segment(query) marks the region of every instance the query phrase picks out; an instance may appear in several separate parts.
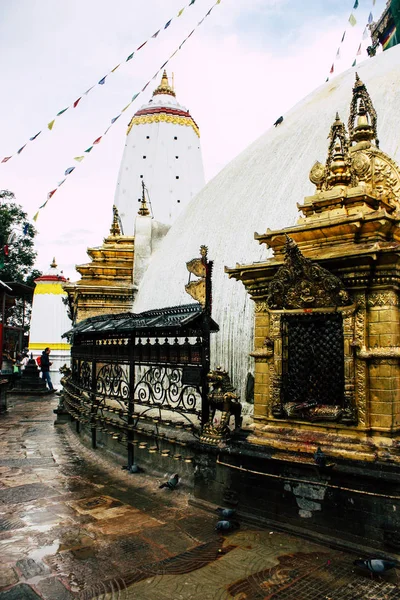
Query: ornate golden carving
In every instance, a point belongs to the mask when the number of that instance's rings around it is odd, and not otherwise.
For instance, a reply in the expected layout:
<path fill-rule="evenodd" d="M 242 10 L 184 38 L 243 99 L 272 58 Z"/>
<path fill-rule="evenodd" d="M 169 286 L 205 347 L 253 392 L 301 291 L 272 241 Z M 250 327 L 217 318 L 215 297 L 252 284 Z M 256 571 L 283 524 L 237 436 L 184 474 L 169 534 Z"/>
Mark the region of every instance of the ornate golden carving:
<path fill-rule="evenodd" d="M 367 302 L 369 307 L 381 306 L 399 306 L 399 297 L 397 293 L 393 291 L 389 291 L 385 292 L 373 292 L 369 294 Z"/>
<path fill-rule="evenodd" d="M 255 304 L 255 311 L 256 313 L 261 312 L 268 312 L 268 305 L 266 301 L 256 301 Z"/>
<path fill-rule="evenodd" d="M 353 88 L 353 92 L 348 123 L 348 128 L 351 142 L 356 142 L 368 140 L 369 141 L 374 139 L 377 148 L 379 148 L 379 141 L 377 138 L 377 115 L 365 85 L 360 79 L 356 72 L 356 80 Z"/>
<path fill-rule="evenodd" d="M 357 350 L 357 357 L 364 360 L 371 359 L 395 359 L 400 358 L 400 347 L 394 346 L 390 347 L 369 348 L 369 349 L 364 347 Z"/>
<path fill-rule="evenodd" d="M 185 285 L 185 291 L 193 298 L 197 301 L 204 307 L 206 303 L 206 266 L 207 252 L 208 250 L 206 246 L 202 245 L 200 249 L 201 258 L 196 258 L 189 261 L 186 264 L 189 273 L 196 275 L 199 279 L 192 281 Z"/>
<path fill-rule="evenodd" d="M 298 247 L 292 239 L 288 237 L 284 248 L 285 256 L 284 266 L 280 267 L 268 287 L 268 304 L 271 309 L 295 309 L 302 308 L 343 306 L 350 303 L 349 296 L 340 279 L 322 267 L 303 256 Z"/>
<path fill-rule="evenodd" d="M 129 134 L 133 126 L 137 125 L 163 122 L 168 123 L 175 124 L 192 127 L 197 136 L 200 137 L 200 132 L 198 127 L 190 116 L 186 117 L 183 116 L 173 115 L 166 113 L 162 113 L 149 114 L 151 115 L 134 116 L 131 120 L 128 126 L 127 135 Z"/>
<path fill-rule="evenodd" d="M 164 69 L 160 85 L 153 91 L 153 96 L 163 94 L 170 95 L 175 97 L 176 95 L 173 89 L 169 84 L 169 82 L 167 74 L 165 69 Z"/>
<path fill-rule="evenodd" d="M 241 405 L 238 401 L 239 397 L 235 392 L 235 388 L 231 384 L 230 378 L 228 373 L 219 366 L 217 369 L 209 372 L 207 377 L 212 387 L 207 397 L 210 411 L 208 422 L 204 426 L 199 440 L 206 444 L 217 445 L 227 441 L 232 433 L 229 427 L 230 417 L 233 415 L 235 419 L 235 430 L 240 429 L 242 420 L 241 417 Z M 214 423 L 215 414 L 217 409 L 221 410 L 221 415 L 219 423 Z"/>

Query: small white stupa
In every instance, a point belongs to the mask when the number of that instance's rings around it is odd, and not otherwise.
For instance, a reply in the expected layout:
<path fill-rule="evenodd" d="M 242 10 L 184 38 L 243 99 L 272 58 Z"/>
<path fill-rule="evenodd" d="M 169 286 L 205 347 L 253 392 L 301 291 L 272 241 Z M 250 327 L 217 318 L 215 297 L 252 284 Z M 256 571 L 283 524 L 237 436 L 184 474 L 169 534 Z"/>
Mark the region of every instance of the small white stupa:
<path fill-rule="evenodd" d="M 46 347 L 51 349 L 50 359 L 52 363 L 50 371 L 53 385 L 58 386 L 60 378 L 59 368 L 64 364 L 70 365 L 70 345 L 60 336 L 71 328 L 71 322 L 67 313 L 67 308 L 62 299 L 68 297 L 61 284 L 66 283 L 66 278 L 58 273 L 55 258 L 53 258 L 49 271 L 35 280 L 35 286 L 32 308 L 29 343 L 29 352 L 33 354 L 34 359 L 41 354 Z"/>
<path fill-rule="evenodd" d="M 160 83 L 149 102 L 141 107 L 131 120 L 128 128 L 126 142 L 119 172 L 115 197 L 115 205 L 118 210 L 124 235 L 134 236 L 135 219 L 138 212 L 138 203 L 142 198 L 142 182 L 145 183 L 149 208 L 152 217 L 158 222 L 170 226 L 179 213 L 196 194 L 201 190 L 205 183 L 200 141 L 199 128 L 187 109 L 177 102 L 174 89 L 170 86 L 165 69 Z"/>

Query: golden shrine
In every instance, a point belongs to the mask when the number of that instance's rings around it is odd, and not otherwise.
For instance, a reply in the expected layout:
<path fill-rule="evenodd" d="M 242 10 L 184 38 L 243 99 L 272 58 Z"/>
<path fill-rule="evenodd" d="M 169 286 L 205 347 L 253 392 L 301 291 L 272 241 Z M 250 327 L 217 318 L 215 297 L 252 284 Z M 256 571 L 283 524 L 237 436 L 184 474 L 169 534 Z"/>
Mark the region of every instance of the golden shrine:
<path fill-rule="evenodd" d="M 75 324 L 87 318 L 101 314 L 117 313 L 131 311 L 134 296 L 133 275 L 134 245 L 134 237 L 125 236 L 121 234 L 117 209 L 113 206 L 113 220 L 110 230 L 110 235 L 104 239 L 102 246 L 86 249 L 92 262 L 75 267 L 81 275 L 81 279 L 77 283 L 68 282 L 63 286 L 68 295 L 71 317 Z"/>
<path fill-rule="evenodd" d="M 400 170 L 393 160 L 379 148 L 377 133 L 377 115 L 365 86 L 356 75 L 347 130 L 337 114 L 330 131 L 328 154 L 325 164 L 315 163 L 310 172 L 310 179 L 317 191 L 298 206 L 302 214 L 295 226 L 254 236 L 273 251 L 273 257 L 261 263 L 225 268 L 228 275 L 242 281 L 255 304 L 254 347 L 255 372 L 254 425 L 248 442 L 272 448 L 274 458 L 310 461 L 319 445 L 329 457 L 369 461 L 386 461 L 400 463 L 400 333 L 399 310 L 400 254 Z"/>

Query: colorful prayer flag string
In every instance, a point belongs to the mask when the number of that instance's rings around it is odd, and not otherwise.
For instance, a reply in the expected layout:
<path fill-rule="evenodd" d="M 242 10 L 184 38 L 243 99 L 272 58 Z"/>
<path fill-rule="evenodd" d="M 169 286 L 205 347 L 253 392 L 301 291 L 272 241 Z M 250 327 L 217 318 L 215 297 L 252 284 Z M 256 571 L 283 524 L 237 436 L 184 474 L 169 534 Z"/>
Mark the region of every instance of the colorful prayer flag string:
<path fill-rule="evenodd" d="M 48 130 L 52 131 L 57 118 L 59 117 L 71 108 L 75 109 L 78 105 L 83 96 L 87 96 L 96 86 L 104 86 L 109 75 L 113 73 L 120 67 L 121 63 L 119 63 L 105 75 L 94 85 L 89 88 L 84 94 L 75 100 L 72 104 L 61 110 L 56 114 L 55 118 L 50 121 L 47 125 Z M 173 17 L 166 22 L 163 28 L 158 29 L 150 38 L 144 42 L 133 52 L 128 56 L 124 62 L 130 61 L 136 53 L 144 47 L 150 39 L 156 39 L 161 31 L 161 29 L 165 30 L 170 26 L 175 17 Z M 5 163 L 15 156 L 21 153 L 28 143 L 36 140 L 41 131 L 34 136 L 30 137 L 28 141 L 18 150 L 15 153 L 3 158 L 0 162 Z M 195 0 L 191 0 L 188 5 L 181 9 L 176 16 L 176 18 L 181 16 L 185 9 L 185 8 L 189 7 L 195 3 Z"/>
<path fill-rule="evenodd" d="M 337 49 L 335 59 L 330 69 L 329 74 L 326 79 L 326 82 L 329 81 L 329 75 L 332 75 L 335 71 L 335 62 L 341 59 L 342 55 L 341 47 L 344 42 L 346 35 L 347 29 L 345 29 L 342 36 L 339 46 Z M 348 19 L 348 22 L 351 27 L 355 27 L 357 20 L 354 13 L 358 9 L 360 4 L 359 0 L 354 0 L 351 13 Z M 363 37 L 363 41 L 368 35 L 368 25 L 364 28 Z M 368 17 L 368 24 L 371 24 L 373 19 L 371 11 Z M 357 51 L 356 56 L 361 56 L 361 43 Z M 357 58 L 353 61 L 352 66 L 356 66 Z M 375 0 L 372 0 L 372 5 L 375 6 Z"/>
<path fill-rule="evenodd" d="M 125 110 L 127 110 L 136 99 L 159 74 L 164 68 L 183 46 L 196 30 L 211 13 L 213 9 L 222 1 L 220 0 L 216 0 L 216 1 L 197 25 L 184 39 L 174 52 L 170 56 L 161 66 L 153 76 L 148 81 L 144 86 L 141 91 L 134 94 L 131 100 L 120 112 L 117 116 L 112 118 L 110 124 L 101 136 L 97 137 L 92 143 L 83 153 L 90 153 L 96 144 L 97 146 L 109 130 L 119 118 Z M 33 221 L 36 221 L 39 215 L 40 210 L 46 206 L 48 202 L 66 180 L 66 178 L 76 170 L 76 166 L 68 167 L 64 172 L 64 179 L 56 185 L 58 186 L 48 193 L 46 201 L 39 208 L 33 217 Z M 73 159 L 80 164 L 86 156 L 83 155 L 81 156 L 77 156 Z M 196 0 L 191 0 L 192 5 Z"/>

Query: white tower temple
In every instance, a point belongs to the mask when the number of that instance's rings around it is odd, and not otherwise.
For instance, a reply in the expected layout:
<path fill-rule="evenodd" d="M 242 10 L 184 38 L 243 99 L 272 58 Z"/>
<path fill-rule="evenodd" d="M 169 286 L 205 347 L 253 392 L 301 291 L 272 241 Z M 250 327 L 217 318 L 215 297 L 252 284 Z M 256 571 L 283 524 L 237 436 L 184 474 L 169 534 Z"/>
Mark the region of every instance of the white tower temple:
<path fill-rule="evenodd" d="M 64 363 L 70 364 L 70 345 L 60 336 L 71 328 L 71 322 L 67 314 L 67 309 L 62 299 L 68 297 L 62 286 L 68 280 L 57 272 L 57 265 L 54 258 L 48 272 L 35 280 L 36 286 L 34 292 L 30 329 L 29 350 L 35 358 L 41 354 L 46 347 L 51 349 L 50 360 L 52 364 L 50 369 L 53 385 L 57 386 L 60 378 L 59 369 Z"/>
<path fill-rule="evenodd" d="M 205 184 L 199 133 L 199 128 L 187 109 L 177 102 L 173 88 L 169 84 L 167 75 L 164 69 L 161 83 L 155 90 L 151 99 L 136 112 L 128 127 L 126 142 L 118 178 L 115 199 L 115 204 L 118 210 L 124 234 L 130 236 L 134 235 L 135 220 L 142 197 L 142 180 L 145 183 L 151 216 L 157 221 L 170 226 L 179 213 Z"/>

